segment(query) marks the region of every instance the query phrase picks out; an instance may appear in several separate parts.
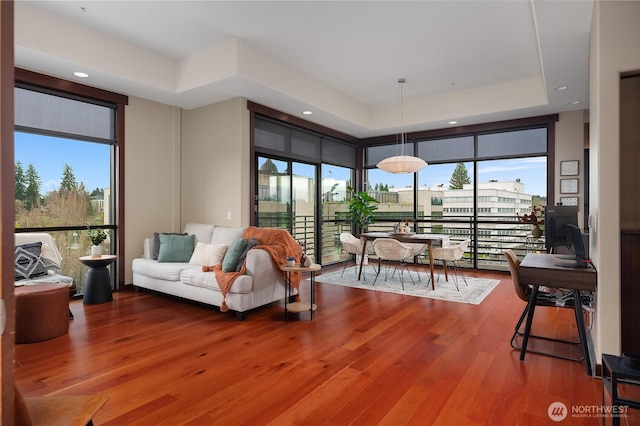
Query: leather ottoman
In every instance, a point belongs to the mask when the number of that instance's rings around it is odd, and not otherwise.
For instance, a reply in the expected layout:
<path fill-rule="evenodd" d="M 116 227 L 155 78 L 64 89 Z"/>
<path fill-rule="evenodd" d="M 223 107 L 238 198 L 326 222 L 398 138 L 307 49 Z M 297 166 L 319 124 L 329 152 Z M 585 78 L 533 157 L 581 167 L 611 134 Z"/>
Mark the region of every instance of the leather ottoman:
<path fill-rule="evenodd" d="M 31 343 L 51 339 L 62 335 L 68 332 L 69 324 L 69 288 L 68 284 L 52 283 L 44 283 L 31 285 L 15 287 L 14 293 L 15 297 L 15 343 Z"/>

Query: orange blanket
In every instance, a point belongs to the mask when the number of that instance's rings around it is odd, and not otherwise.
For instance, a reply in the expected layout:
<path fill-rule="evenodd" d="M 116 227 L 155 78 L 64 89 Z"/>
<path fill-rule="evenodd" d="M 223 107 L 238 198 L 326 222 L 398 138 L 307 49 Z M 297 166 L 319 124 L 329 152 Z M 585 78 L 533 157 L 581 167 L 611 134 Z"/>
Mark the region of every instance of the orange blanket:
<path fill-rule="evenodd" d="M 299 260 L 303 251 L 300 246 L 290 234 L 287 230 L 271 228 L 260 228 L 253 226 L 249 226 L 243 234 L 243 237 L 248 239 L 255 238 L 261 243 L 253 248 L 265 249 L 271 256 L 274 266 L 279 272 L 285 280 L 287 275 L 279 269 L 279 265 L 284 264 L 288 256 L 292 256 Z M 212 267 L 216 275 L 216 279 L 223 296 L 223 301 L 220 308 L 221 312 L 227 312 L 229 309 L 226 303 L 226 297 L 235 279 L 246 272 L 246 265 L 243 263 L 240 271 L 223 273 L 221 264 Z M 291 286 L 298 290 L 300 281 L 300 273 L 291 273 Z M 253 277 L 254 281 L 261 278 Z"/>

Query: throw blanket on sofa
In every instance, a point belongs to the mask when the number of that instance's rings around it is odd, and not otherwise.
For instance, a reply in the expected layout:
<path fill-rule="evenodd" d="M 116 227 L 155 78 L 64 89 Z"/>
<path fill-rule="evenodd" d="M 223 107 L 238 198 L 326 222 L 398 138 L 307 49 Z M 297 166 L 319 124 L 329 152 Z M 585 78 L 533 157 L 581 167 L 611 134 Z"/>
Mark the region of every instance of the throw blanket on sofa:
<path fill-rule="evenodd" d="M 261 244 L 254 247 L 266 250 L 271 256 L 274 266 L 279 272 L 285 280 L 287 274 L 279 269 L 279 265 L 284 264 L 288 256 L 292 256 L 299 260 L 302 253 L 301 247 L 289 233 L 287 230 L 271 228 L 260 228 L 253 226 L 249 226 L 242 235 L 249 240 L 253 238 L 257 239 Z M 226 303 L 226 297 L 234 281 L 237 277 L 246 273 L 246 265 L 243 263 L 240 271 L 223 273 L 221 264 L 213 267 L 219 287 L 223 296 L 223 301 L 220 308 L 221 312 L 227 312 L 229 309 Z M 298 290 L 301 277 L 299 273 L 291 273 L 291 286 Z M 254 276 L 254 280 L 260 278 Z"/>

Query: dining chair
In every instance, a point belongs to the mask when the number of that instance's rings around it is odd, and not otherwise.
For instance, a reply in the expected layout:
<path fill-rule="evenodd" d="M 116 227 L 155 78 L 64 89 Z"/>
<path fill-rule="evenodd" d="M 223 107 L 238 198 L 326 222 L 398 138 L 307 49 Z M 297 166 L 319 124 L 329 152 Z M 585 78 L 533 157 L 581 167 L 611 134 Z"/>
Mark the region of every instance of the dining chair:
<path fill-rule="evenodd" d="M 443 269 L 445 274 L 445 278 L 448 282 L 448 263 L 452 264 L 457 272 L 462 278 L 465 284 L 468 285 L 462 269 L 459 265 L 459 260 L 461 260 L 468 249 L 471 241 L 470 239 L 466 239 L 454 244 L 450 244 L 446 246 L 433 249 L 433 261 L 440 261 L 443 265 Z M 457 290 L 459 290 L 458 279 L 454 274 L 453 278 Z"/>
<path fill-rule="evenodd" d="M 373 250 L 378 259 L 378 270 L 373 285 L 375 284 L 381 271 L 381 264 L 383 260 L 394 264 L 394 268 L 392 276 L 397 272 L 399 273 L 400 281 L 404 291 L 403 273 L 404 275 L 403 266 L 414 285 L 415 283 L 407 266 L 406 261 L 412 258 L 414 251 L 409 245 L 402 243 L 392 238 L 378 238 L 372 244 Z M 389 272 L 389 266 L 387 266 L 385 273 L 385 281 L 387 280 Z"/>
<path fill-rule="evenodd" d="M 347 232 L 340 233 L 340 241 L 343 247 L 343 249 L 349 256 L 350 260 L 352 256 L 356 266 L 359 265 L 358 259 L 362 254 L 362 248 L 363 242 L 352 234 Z M 373 253 L 372 245 L 368 243 L 365 255 L 369 255 Z M 346 268 L 349 263 L 349 260 L 344 264 L 343 270 L 341 276 L 342 277 Z M 367 262 L 367 259 L 360 259 L 360 262 Z M 359 268 L 354 268 L 356 275 Z M 364 268 L 363 273 L 364 275 Z"/>
<path fill-rule="evenodd" d="M 524 336 L 524 332 L 519 330 L 528 312 L 530 296 L 532 290 L 530 286 L 520 282 L 519 277 L 519 269 L 520 261 L 513 249 L 507 249 L 504 253 L 507 260 L 515 291 L 517 296 L 523 301 L 527 303 L 515 327 L 510 343 L 511 347 L 516 350 L 521 350 L 522 348 L 517 342 L 518 337 Z M 574 310 L 574 300 L 570 293 L 566 294 L 561 293 L 545 291 L 540 290 L 535 302 L 536 307 L 568 308 Z M 526 352 L 575 361 L 580 361 L 584 360 L 584 354 L 580 357 L 573 357 L 535 349 L 537 350 L 527 348 Z M 530 334 L 529 339 L 539 339 L 553 342 L 580 346 L 580 340 L 562 339 L 546 336 Z"/>

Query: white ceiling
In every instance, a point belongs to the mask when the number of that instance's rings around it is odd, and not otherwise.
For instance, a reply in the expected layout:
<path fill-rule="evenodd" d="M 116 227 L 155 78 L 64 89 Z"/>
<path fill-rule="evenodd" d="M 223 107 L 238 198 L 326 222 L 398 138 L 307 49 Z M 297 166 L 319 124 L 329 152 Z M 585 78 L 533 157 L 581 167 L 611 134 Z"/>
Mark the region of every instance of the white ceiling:
<path fill-rule="evenodd" d="M 191 109 L 239 96 L 302 118 L 302 110 L 314 111 L 307 119 L 360 138 L 398 132 L 400 121 L 400 77 L 406 77 L 404 127 L 406 131 L 448 127 L 450 119 L 464 125 L 589 108 L 588 73 L 589 36 L 593 1 L 512 0 L 508 1 L 120 1 L 17 1 L 15 8 L 16 66 L 126 94 Z M 74 77 L 72 71 L 85 71 L 91 75 L 87 80 Z M 564 91 L 552 90 L 558 86 L 568 86 Z"/>

